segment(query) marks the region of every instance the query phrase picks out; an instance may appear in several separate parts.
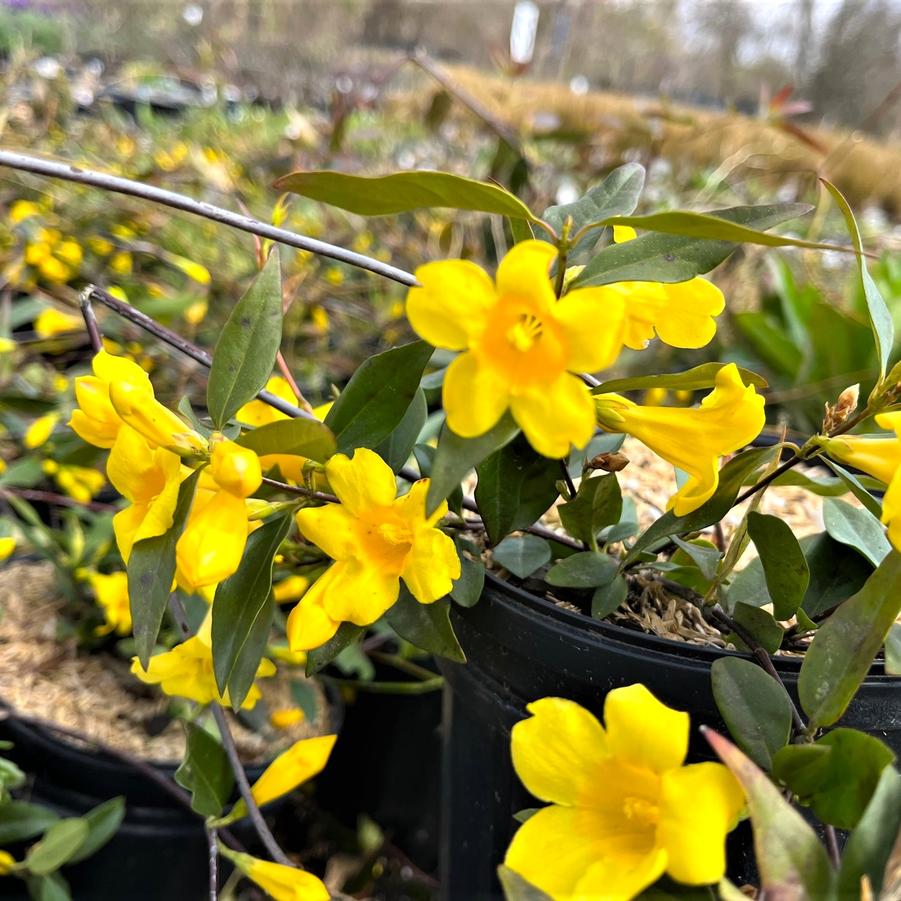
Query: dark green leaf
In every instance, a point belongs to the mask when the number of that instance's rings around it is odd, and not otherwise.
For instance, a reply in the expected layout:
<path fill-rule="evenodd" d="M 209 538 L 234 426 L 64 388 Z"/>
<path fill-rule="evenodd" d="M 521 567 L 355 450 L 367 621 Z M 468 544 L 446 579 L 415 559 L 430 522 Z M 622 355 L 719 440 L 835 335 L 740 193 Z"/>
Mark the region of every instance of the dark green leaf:
<path fill-rule="evenodd" d="M 430 445 L 418 444 L 413 447 L 413 454 L 422 477 L 430 478 L 436 454 L 436 448 Z M 462 516 L 463 490 L 459 483 L 449 494 L 447 500 L 449 510 Z"/>
<path fill-rule="evenodd" d="M 477 438 L 465 439 L 457 435 L 445 424 L 440 436 L 431 469 L 430 483 L 427 498 L 427 515 L 431 514 L 459 485 L 464 476 L 492 454 L 509 443 L 520 431 L 508 412 L 492 429 Z"/>
<path fill-rule="evenodd" d="M 478 481 L 475 497 L 491 543 L 496 544 L 507 534 L 533 524 L 551 506 L 558 496 L 555 482 L 560 473 L 560 462 L 539 455 L 533 450 L 524 437 L 520 435 L 505 447 L 493 454 L 477 466 Z"/>
<path fill-rule="evenodd" d="M 311 419 L 296 418 L 285 420 L 279 420 L 243 433 L 235 442 L 241 446 L 250 449 L 260 456 L 276 454 L 297 455 L 319 462 L 324 462 L 336 451 L 336 440 L 330 429 L 323 423 Z"/>
<path fill-rule="evenodd" d="M 325 423 L 335 435 L 339 452 L 349 453 L 358 447 L 374 448 L 381 444 L 400 423 L 416 397 L 422 373 L 432 353 L 432 348 L 423 341 L 416 341 L 370 357 L 356 371 L 326 416 Z"/>
<path fill-rule="evenodd" d="M 685 541 L 676 536 L 673 541 L 695 564 L 705 580 L 710 581 L 715 578 L 722 555 L 718 548 L 704 539 L 696 539 L 692 541 Z"/>
<path fill-rule="evenodd" d="M 54 872 L 44 876 L 28 876 L 26 882 L 29 896 L 32 901 L 70 901 L 72 896 L 67 882 L 59 872 Z"/>
<path fill-rule="evenodd" d="M 618 523 L 622 510 L 622 496 L 616 475 L 611 473 L 603 476 L 582 479 L 575 498 L 557 507 L 562 523 L 569 534 L 591 546 L 595 546 L 597 533 L 603 528 Z"/>
<path fill-rule="evenodd" d="M 247 291 L 236 304 L 224 326 L 214 349 L 207 387 L 207 405 L 212 421 L 217 428 L 224 426 L 240 407 L 254 398 L 265 385 L 271 375 L 281 340 L 283 315 L 280 265 L 277 247 L 269 256 L 268 260 Z"/>
<path fill-rule="evenodd" d="M 618 561 L 608 554 L 594 551 L 576 553 L 557 562 L 547 573 L 546 580 L 552 586 L 575 588 L 591 588 L 609 584 L 617 573 Z"/>
<path fill-rule="evenodd" d="M 0 808 L 0 846 L 27 840 L 41 834 L 59 820 L 59 816 L 48 808 L 27 802 L 14 800 L 5 802 Z"/>
<path fill-rule="evenodd" d="M 170 594 L 176 568 L 176 545 L 184 529 L 193 501 L 200 470 L 197 470 L 181 484 L 172 525 L 166 533 L 161 536 L 143 539 L 134 544 L 127 565 L 127 579 L 135 645 L 142 667 L 146 669 L 156 641 Z"/>
<path fill-rule="evenodd" d="M 714 387 L 717 373 L 727 364 L 716 362 L 709 362 L 681 372 L 629 377 L 609 380 L 592 389 L 591 394 L 644 390 L 659 388 L 670 390 L 700 390 Z M 762 389 L 768 387 L 767 381 L 761 376 L 745 368 L 738 367 L 742 382 Z"/>
<path fill-rule="evenodd" d="M 802 550 L 789 525 L 779 517 L 752 511 L 747 516 L 748 535 L 754 543 L 763 567 L 769 595 L 773 602 L 775 618 L 786 621 L 794 614 L 804 597 L 809 583 L 809 569 Z"/>
<path fill-rule="evenodd" d="M 452 628 L 449 617 L 450 603 L 446 597 L 429 604 L 423 604 L 417 601 L 403 585 L 399 597 L 386 614 L 387 621 L 399 636 L 421 649 L 463 664 L 466 659 Z"/>
<path fill-rule="evenodd" d="M 864 484 L 861 478 L 845 469 L 837 463 L 824 455 L 818 458 L 833 470 L 846 487 L 863 505 L 871 513 L 877 517 L 881 517 L 881 506 L 878 500 L 871 495 Z"/>
<path fill-rule="evenodd" d="M 897 590 L 901 581 L 901 553 L 893 551 L 873 573 L 858 593 L 843 603 L 819 629 L 803 661 L 799 676 L 798 689 L 802 706 L 814 725 L 820 727 L 831 725 L 843 714 L 874 660 L 901 608 L 901 593 Z"/>
<path fill-rule="evenodd" d="M 593 258 L 573 282 L 573 287 L 600 285 L 632 280 L 660 281 L 669 283 L 685 281 L 715 268 L 735 250 L 737 245 L 731 240 L 712 240 L 705 238 L 652 233 L 605 249 Z M 809 212 L 810 206 L 802 204 L 777 204 L 760 206 L 742 206 L 716 211 L 708 215 L 726 222 L 755 229 L 766 229 Z"/>
<path fill-rule="evenodd" d="M 290 529 L 291 519 L 285 515 L 263 524 L 248 537 L 245 552 L 237 571 L 220 584 L 216 592 L 212 609 L 212 654 L 217 685 L 222 696 L 227 692 L 233 710 L 239 710 L 252 685 L 267 643 L 274 613 L 274 602 L 272 598 L 272 572 L 275 555 Z"/>
<path fill-rule="evenodd" d="M 463 551 L 461 540 L 459 538 L 454 542 L 461 565 L 461 576 L 456 580 L 450 593 L 451 599 L 462 607 L 473 607 L 481 597 L 485 579 L 485 566 L 479 559 L 471 560 Z"/>
<path fill-rule="evenodd" d="M 216 817 L 220 816 L 232 792 L 234 785 L 234 776 L 225 751 L 219 741 L 195 723 L 186 722 L 186 748 L 184 758 L 174 776 L 176 782 L 183 788 L 191 792 L 191 808 L 203 817 Z"/>
<path fill-rule="evenodd" d="M 823 736 L 813 744 L 785 746 L 775 754 L 773 761 L 773 776 L 789 787 L 802 803 L 811 807 L 815 815 L 823 822 L 845 829 L 852 829 L 857 825 L 875 790 L 883 770 L 896 759 L 891 750 L 877 738 L 853 729 L 839 728 Z"/>
<path fill-rule="evenodd" d="M 595 619 L 602 620 L 618 609 L 628 596 L 628 584 L 622 574 L 616 574 L 608 584 L 598 586 L 593 593 L 591 604 L 591 616 Z"/>
<path fill-rule="evenodd" d="M 409 458 L 426 421 L 428 413 L 427 403 L 424 391 L 420 388 L 415 394 L 412 402 L 400 421 L 387 437 L 376 449 L 377 453 L 385 460 L 394 472 L 400 470 L 406 463 Z"/>
<path fill-rule="evenodd" d="M 891 675 L 901 675 L 901 623 L 895 623 L 892 624 L 885 641 L 885 672 Z"/>
<path fill-rule="evenodd" d="M 524 823 L 538 812 L 541 808 L 525 808 L 513 814 L 513 819 L 520 823 Z"/>
<path fill-rule="evenodd" d="M 0 476 L 0 486 L 29 488 L 34 486 L 44 478 L 41 461 L 37 456 L 33 455 L 11 462 Z"/>
<path fill-rule="evenodd" d="M 318 696 L 312 681 L 308 680 L 294 679 L 290 684 L 292 701 L 303 711 L 306 723 L 314 723 L 318 715 Z"/>
<path fill-rule="evenodd" d="M 838 879 L 838 898 L 858 898 L 860 894 L 861 878 L 867 875 L 875 898 L 880 898 L 886 868 L 896 837 L 901 831 L 901 775 L 893 767 L 886 767 L 882 772 L 875 790 L 866 809 L 843 849 L 841 867 Z"/>
<path fill-rule="evenodd" d="M 824 848 L 813 829 L 782 795 L 766 774 L 735 746 L 722 736 L 708 730 L 704 734 L 722 761 L 727 765 L 744 789 L 753 826 L 755 854 L 761 880 L 761 887 L 769 897 L 781 899 L 827 899 L 831 897 L 834 875 Z"/>
<path fill-rule="evenodd" d="M 500 881 L 506 901 L 552 901 L 551 896 L 545 893 L 528 882 L 516 872 L 501 864 L 497 869 L 498 877 Z"/>
<path fill-rule="evenodd" d="M 858 253 L 857 261 L 870 323 L 875 339 L 880 376 L 884 376 L 892 352 L 894 341 L 894 328 L 892 316 L 876 284 L 868 270 L 863 252 L 862 238 L 852 211 L 847 201 L 838 188 L 825 179 L 820 178 L 821 182 L 830 193 L 843 214 L 852 242 Z"/>
<path fill-rule="evenodd" d="M 768 654 L 774 654 L 781 644 L 784 634 L 784 629 L 771 614 L 757 606 L 739 602 L 735 606 L 731 614 L 737 625 L 750 635 Z M 739 649 L 750 650 L 738 636 L 728 636 Z"/>
<path fill-rule="evenodd" d="M 364 628 L 349 622 L 342 622 L 335 635 L 327 642 L 321 646 L 307 653 L 305 673 L 308 678 L 317 673 L 334 660 L 343 651 L 353 644 L 361 640 L 365 632 Z"/>
<path fill-rule="evenodd" d="M 374 177 L 351 175 L 330 170 L 295 172 L 278 179 L 274 186 L 281 191 L 289 191 L 363 216 L 383 216 L 424 208 L 446 208 L 495 213 L 518 219 L 535 220 L 534 216 L 524 203 L 500 186 L 438 171 L 419 170 Z"/>
<path fill-rule="evenodd" d="M 106 844 L 117 832 L 125 815 L 125 798 L 119 795 L 95 807 L 81 817 L 88 823 L 88 835 L 75 854 L 70 857 L 68 863 L 76 863 L 91 856 Z"/>
<path fill-rule="evenodd" d="M 714 661 L 711 672 L 713 694 L 720 714 L 738 746 L 759 766 L 766 770 L 771 770 L 773 755 L 788 742 L 791 734 L 792 718 L 790 701 L 783 687 L 755 663 L 736 657 L 723 657 Z"/>
<path fill-rule="evenodd" d="M 24 861 L 32 874 L 42 876 L 50 874 L 68 862 L 74 856 L 88 836 L 89 830 L 88 823 L 82 818 L 68 818 L 55 823 L 48 829 L 41 840 L 30 848 Z"/>
<path fill-rule="evenodd" d="M 827 498 L 823 505 L 823 518 L 827 533 L 836 541 L 854 548 L 876 567 L 892 549 L 885 535 L 885 530 L 879 519 L 867 510 L 853 506 L 847 502 L 834 498 Z"/>
<path fill-rule="evenodd" d="M 524 579 L 531 575 L 551 559 L 551 550 L 547 540 L 534 535 L 527 534 L 520 536 L 508 536 L 493 549 L 492 554 L 495 561 L 517 577 Z"/>
<path fill-rule="evenodd" d="M 334 659 L 333 664 L 343 675 L 355 677 L 358 681 L 367 682 L 374 680 L 376 674 L 374 665 L 359 643 L 352 643 L 345 646 Z"/>
<path fill-rule="evenodd" d="M 810 618 L 823 613 L 857 593 L 873 572 L 873 566 L 861 555 L 850 547 L 834 540 L 826 533 L 808 536 L 801 540 L 810 573 L 810 582 L 801 608 Z"/>

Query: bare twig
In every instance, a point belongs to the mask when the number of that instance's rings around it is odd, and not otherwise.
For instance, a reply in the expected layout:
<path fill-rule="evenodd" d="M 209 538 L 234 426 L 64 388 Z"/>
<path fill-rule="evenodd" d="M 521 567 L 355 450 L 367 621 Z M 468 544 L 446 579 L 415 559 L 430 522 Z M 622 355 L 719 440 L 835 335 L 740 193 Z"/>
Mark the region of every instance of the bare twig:
<path fill-rule="evenodd" d="M 118 509 L 115 505 L 97 501 L 81 501 L 54 492 L 36 489 L 32 489 L 9 486 L 3 486 L 0 490 L 0 496 L 6 494 L 22 498 L 26 500 L 48 503 L 57 506 L 71 507 L 81 509 L 87 509 L 93 512 L 103 512 L 114 511 Z"/>
<path fill-rule="evenodd" d="M 103 349 L 102 337 L 91 302 L 90 296 L 86 290 L 80 297 L 80 307 L 92 349 L 96 353 Z"/>
<path fill-rule="evenodd" d="M 206 825 L 206 831 L 209 855 L 208 859 L 209 867 L 209 891 L 210 901 L 217 901 L 218 897 L 218 856 L 217 829 Z"/>
<path fill-rule="evenodd" d="M 338 497 L 334 495 L 300 486 L 293 485 L 266 477 L 261 481 L 265 484 L 285 492 L 302 496 L 328 503 L 340 503 Z"/>

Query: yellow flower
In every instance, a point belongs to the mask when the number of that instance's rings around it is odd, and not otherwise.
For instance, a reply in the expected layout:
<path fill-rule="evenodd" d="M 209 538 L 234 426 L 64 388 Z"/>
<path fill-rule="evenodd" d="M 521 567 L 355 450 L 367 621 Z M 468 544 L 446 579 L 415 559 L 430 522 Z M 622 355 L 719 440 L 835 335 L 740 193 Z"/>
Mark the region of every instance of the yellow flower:
<path fill-rule="evenodd" d="M 603 428 L 612 432 L 624 432 L 636 437 L 660 456 L 688 475 L 688 479 L 670 500 L 668 507 L 680 517 L 703 505 L 715 492 L 719 481 L 719 457 L 740 450 L 757 436 L 765 425 L 764 400 L 752 386 L 745 386 L 735 364 L 727 364 L 717 372 L 714 390 L 704 398 L 698 408 L 651 407 L 641 406 L 617 394 L 600 394 L 595 397 L 598 421 Z"/>
<path fill-rule="evenodd" d="M 61 334 L 66 334 L 83 329 L 83 322 L 80 317 L 51 308 L 46 308 L 39 314 L 34 323 L 35 332 L 39 338 L 45 339 L 54 337 Z"/>
<path fill-rule="evenodd" d="M 92 236 L 87 239 L 87 244 L 92 251 L 99 256 L 108 256 L 114 249 L 114 245 L 107 239 L 101 236 Z"/>
<path fill-rule="evenodd" d="M 258 859 L 242 853 L 222 849 L 223 855 L 233 862 L 238 870 L 262 889 L 275 901 L 329 901 L 331 896 L 324 883 L 314 875 L 301 869 Z"/>
<path fill-rule="evenodd" d="M 273 727 L 277 729 L 287 729 L 305 721 L 305 716 L 304 711 L 298 707 L 291 707 L 274 710 L 270 715 L 270 722 Z"/>
<path fill-rule="evenodd" d="M 83 260 L 83 253 L 79 244 L 75 240 L 69 240 L 61 241 L 54 249 L 54 254 L 65 263 L 75 269 L 79 268 Z"/>
<path fill-rule="evenodd" d="M 0 850 L 0 876 L 6 876 L 11 872 L 16 863 L 15 858 L 8 852 L 4 850 Z"/>
<path fill-rule="evenodd" d="M 896 549 L 901 550 L 901 411 L 878 414 L 875 418 L 877 424 L 882 428 L 895 433 L 894 437 L 841 436 L 824 441 L 824 446 L 828 455 L 863 471 L 885 483 L 888 487 L 883 499 L 882 510 L 882 522 L 888 526 L 888 538 Z"/>
<path fill-rule="evenodd" d="M 269 647 L 269 652 L 272 657 L 279 661 L 292 666 L 304 666 L 308 655 L 303 651 L 293 651 L 285 645 L 274 645 Z"/>
<path fill-rule="evenodd" d="M 34 216 L 41 215 L 43 211 L 38 204 L 30 201 L 22 200 L 17 200 L 10 209 L 9 218 L 12 224 L 18 224 L 26 219 Z"/>
<path fill-rule="evenodd" d="M 33 421 L 27 428 L 23 437 L 23 443 L 26 448 L 30 449 L 34 449 L 42 445 L 48 441 L 60 417 L 57 413 L 49 413 Z"/>
<path fill-rule="evenodd" d="M 14 551 L 16 546 L 16 541 L 15 537 L 9 536 L 0 537 L 0 562 L 2 562 L 10 557 Z"/>
<path fill-rule="evenodd" d="M 208 446 L 206 440 L 155 398 L 149 380 L 142 382 L 136 379 L 126 381 L 112 381 L 108 386 L 109 400 L 121 420 L 144 437 L 147 442 L 153 446 L 188 452 L 205 450 Z M 144 370 L 134 364 L 146 377 Z"/>
<path fill-rule="evenodd" d="M 98 494 L 105 484 L 105 479 L 102 473 L 95 469 L 87 467 L 66 464 L 55 466 L 54 470 L 50 473 L 63 493 L 81 503 L 88 503 Z"/>
<path fill-rule="evenodd" d="M 439 261 L 419 267 L 415 274 L 421 285 L 410 290 L 407 300 L 407 316 L 415 332 L 434 346 L 462 352 L 448 368 L 443 385 L 443 402 L 450 430 L 467 439 L 491 430 L 508 408 L 534 448 L 545 457 L 564 457 L 572 445 L 585 446 L 595 429 L 590 393 L 575 372 L 600 370 L 615 361 L 622 343 L 624 305 L 621 298 L 600 293 L 596 288 L 576 289 L 557 301 L 547 272 L 557 252 L 550 244 L 530 239 L 519 243 L 500 261 L 494 286 L 485 272 L 471 262 L 460 260 Z"/>
<path fill-rule="evenodd" d="M 373 623 L 395 603 L 399 595 L 401 578 L 418 602 L 428 604 L 448 594 L 462 569 L 452 540 L 435 526 L 448 510 L 445 502 L 427 519 L 424 509 L 429 480 L 419 480 L 406 495 L 397 498 L 395 476 L 385 462 L 370 449 L 358 448 L 352 458 L 337 453 L 326 463 L 325 472 L 331 487 L 341 503 L 299 510 L 295 518 L 302 534 L 336 561 L 320 576 L 288 616 L 287 633 L 291 650 L 309 650 L 320 646 L 334 635 L 343 620 L 363 626 Z"/>
<path fill-rule="evenodd" d="M 206 300 L 198 300 L 189 305 L 184 311 L 183 316 L 186 322 L 191 325 L 197 325 L 203 321 L 207 314 L 208 310 L 208 304 Z"/>
<path fill-rule="evenodd" d="M 131 254 L 126 251 L 118 251 L 110 257 L 109 264 L 112 271 L 121 275 L 127 275 L 131 273 L 133 267 Z"/>
<path fill-rule="evenodd" d="M 97 628 L 97 635 L 103 635 L 115 631 L 118 635 L 125 636 L 131 632 L 132 626 L 128 589 L 127 574 L 121 571 L 109 574 L 93 573 L 88 574 L 88 580 L 98 605 L 103 609 L 106 621 L 104 626 Z"/>
<path fill-rule="evenodd" d="M 223 696 L 219 694 L 214 674 L 211 647 L 211 615 L 208 614 L 198 633 L 170 650 L 150 657 L 148 670 L 144 670 L 137 657 L 133 658 L 131 672 L 146 684 L 159 684 L 164 694 L 191 699 L 203 705 L 213 702 L 229 706 L 230 702 L 228 692 Z M 269 677 L 275 674 L 275 665 L 269 660 L 263 657 L 256 672 L 256 679 Z M 262 694 L 254 682 L 240 709 L 253 709 Z"/>
<path fill-rule="evenodd" d="M 0 354 L 11 353 L 16 347 L 16 342 L 11 338 L 0 336 Z"/>
<path fill-rule="evenodd" d="M 292 575 L 273 585 L 273 594 L 275 602 L 280 604 L 298 601 L 305 593 L 308 589 L 310 584 L 309 579 L 303 576 L 297 575 Z"/>
<path fill-rule="evenodd" d="M 48 256 L 40 263 L 39 268 L 40 273 L 47 281 L 62 284 L 69 280 L 73 274 L 71 268 L 53 256 Z"/>
<path fill-rule="evenodd" d="M 725 873 L 725 840 L 745 803 L 741 787 L 723 764 L 709 762 L 682 766 L 688 749 L 689 715 L 663 705 L 641 684 L 611 690 L 604 703 L 605 729 L 591 713 L 572 701 L 546 697 L 527 706 L 531 717 L 513 726 L 512 755 L 516 772 L 530 793 L 551 804 L 531 816 L 518 830 L 507 852 L 505 864 L 557 901 L 594 898 L 615 901 L 633 899 L 665 873 L 681 883 L 700 885 L 718 882 Z"/>

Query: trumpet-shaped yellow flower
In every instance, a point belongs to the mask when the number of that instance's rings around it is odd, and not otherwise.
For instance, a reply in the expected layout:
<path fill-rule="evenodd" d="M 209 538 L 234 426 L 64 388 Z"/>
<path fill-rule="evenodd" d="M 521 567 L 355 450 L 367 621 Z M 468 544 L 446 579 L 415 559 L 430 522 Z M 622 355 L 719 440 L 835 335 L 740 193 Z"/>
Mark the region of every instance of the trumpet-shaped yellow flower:
<path fill-rule="evenodd" d="M 275 901 L 329 901 L 331 896 L 324 883 L 314 875 L 301 869 L 258 859 L 246 854 L 221 848 L 221 853 L 235 864 L 237 869 L 269 895 Z"/>
<path fill-rule="evenodd" d="M 45 339 L 82 330 L 85 325 L 80 317 L 51 308 L 46 308 L 35 318 L 34 327 L 35 332 L 39 338 Z"/>
<path fill-rule="evenodd" d="M 888 488 L 883 498 L 882 513 L 882 522 L 888 526 L 888 538 L 895 548 L 901 552 L 901 411 L 878 414 L 875 418 L 877 425 L 888 431 L 894 431 L 894 437 L 871 437 L 847 435 L 829 439 L 823 443 L 827 453 L 837 460 L 858 468 L 886 484 Z"/>
<path fill-rule="evenodd" d="M 145 384 L 135 381 L 109 382 L 108 390 L 110 402 L 121 420 L 141 435 L 153 446 L 188 452 L 205 450 L 207 446 L 206 440 L 154 397 L 152 387 L 147 392 L 149 381 Z"/>
<path fill-rule="evenodd" d="M 416 276 L 421 286 L 410 289 L 407 300 L 407 316 L 415 332 L 434 346 L 462 352 L 448 368 L 443 385 L 443 401 L 449 428 L 463 438 L 473 438 L 490 430 L 508 409 L 534 448 L 547 457 L 564 457 L 572 446 L 584 447 L 595 428 L 588 389 L 574 372 L 600 370 L 615 361 L 622 344 L 625 311 L 622 297 L 594 288 L 573 289 L 557 302 L 548 274 L 557 251 L 544 241 L 521 241 L 500 261 L 495 284 L 476 264 L 461 260 L 438 261 L 417 268 Z"/>
<path fill-rule="evenodd" d="M 4 561 L 10 557 L 16 548 L 16 539 L 12 536 L 2 536 L 0 539 L 0 562 Z"/>
<path fill-rule="evenodd" d="M 295 518 L 302 534 L 336 561 L 309 589 L 288 617 L 287 632 L 291 650 L 309 650 L 320 646 L 334 635 L 343 620 L 363 626 L 373 623 L 395 603 L 399 595 L 401 578 L 417 601 L 428 604 L 447 594 L 462 570 L 452 540 L 435 526 L 448 510 L 445 502 L 428 518 L 424 510 L 429 480 L 418 480 L 406 495 L 397 498 L 395 475 L 379 456 L 369 449 L 358 448 L 351 459 L 338 453 L 327 462 L 325 469 L 329 484 L 341 503 L 299 510 Z"/>
<path fill-rule="evenodd" d="M 145 671 L 137 657 L 133 658 L 131 672 L 146 684 L 159 684 L 164 694 L 191 699 L 201 704 L 218 703 L 230 707 L 229 693 L 220 696 L 216 683 L 213 666 L 211 643 L 211 615 L 208 614 L 198 633 L 170 650 L 150 657 L 149 667 Z M 276 668 L 270 660 L 262 658 L 254 678 L 260 679 L 274 675 Z M 242 709 L 253 709 L 262 694 L 254 682 L 242 705 Z"/>
<path fill-rule="evenodd" d="M 104 635 L 114 631 L 121 636 L 128 635 L 132 629 L 132 623 L 128 590 L 127 573 L 119 571 L 109 574 L 93 573 L 89 574 L 88 581 L 98 604 L 103 610 L 105 617 L 105 624 L 97 629 L 97 635 Z"/>
<path fill-rule="evenodd" d="M 23 443 L 26 448 L 30 449 L 34 449 L 46 443 L 52 435 L 54 429 L 60 418 L 57 413 L 49 413 L 33 421 L 27 428 L 23 437 Z"/>
<path fill-rule="evenodd" d="M 757 394 L 754 386 L 745 386 L 735 364 L 727 364 L 717 372 L 714 390 L 704 398 L 698 408 L 651 407 L 639 405 L 617 394 L 600 394 L 595 397 L 598 422 L 605 430 L 633 435 L 664 459 L 688 475 L 688 479 L 670 500 L 668 507 L 680 517 L 703 505 L 715 492 L 719 481 L 719 461 L 722 456 L 737 451 L 758 436 L 765 424 L 764 398 Z"/>
<path fill-rule="evenodd" d="M 530 793 L 551 804 L 531 816 L 518 830 L 507 852 L 505 864 L 557 901 L 592 899 L 624 901 L 635 897 L 665 873 L 683 884 L 702 885 L 719 881 L 725 873 L 725 840 L 745 803 L 741 788 L 725 766 L 718 763 L 683 764 L 688 749 L 689 715 L 663 705 L 640 683 L 610 691 L 604 705 L 605 729 L 591 713 L 572 701 L 546 697 L 527 706 L 531 717 L 513 726 L 512 755 L 516 772 Z"/>

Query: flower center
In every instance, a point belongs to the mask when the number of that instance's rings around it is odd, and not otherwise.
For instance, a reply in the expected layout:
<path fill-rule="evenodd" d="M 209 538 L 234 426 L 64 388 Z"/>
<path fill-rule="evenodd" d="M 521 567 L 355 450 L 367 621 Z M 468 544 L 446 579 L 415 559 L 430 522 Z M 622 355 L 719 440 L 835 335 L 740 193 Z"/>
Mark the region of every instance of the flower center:
<path fill-rule="evenodd" d="M 656 825 L 659 820 L 659 810 L 658 806 L 643 798 L 630 796 L 626 798 L 623 803 L 623 810 L 624 814 L 627 819 L 643 826 L 649 826 Z"/>
<path fill-rule="evenodd" d="M 543 322 L 531 313 L 520 314 L 518 319 L 508 330 L 506 334 L 507 341 L 517 350 L 524 353 L 530 350 L 542 336 L 543 330 Z"/>
<path fill-rule="evenodd" d="M 377 526 L 377 533 L 390 545 L 395 546 L 412 544 L 413 538 L 412 531 L 403 523 L 397 522 L 386 522 Z"/>

